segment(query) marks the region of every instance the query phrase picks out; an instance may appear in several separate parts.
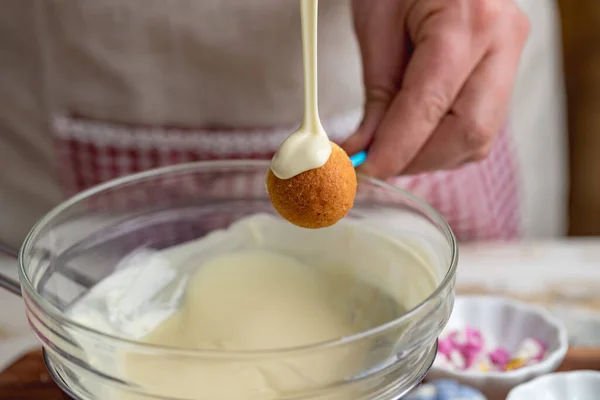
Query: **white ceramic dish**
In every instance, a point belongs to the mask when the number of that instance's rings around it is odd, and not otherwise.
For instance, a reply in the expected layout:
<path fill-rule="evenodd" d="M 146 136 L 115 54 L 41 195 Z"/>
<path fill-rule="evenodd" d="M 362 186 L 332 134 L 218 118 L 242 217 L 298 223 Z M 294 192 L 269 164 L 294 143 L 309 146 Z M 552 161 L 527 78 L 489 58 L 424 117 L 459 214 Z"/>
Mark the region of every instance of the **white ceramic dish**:
<path fill-rule="evenodd" d="M 442 363 L 435 362 L 428 376 L 431 379 L 452 379 L 477 389 L 491 400 L 500 399 L 504 400 L 511 389 L 520 384 L 542 375 L 555 371 L 563 360 L 568 349 L 568 334 L 563 324 L 546 310 L 540 307 L 501 297 L 491 296 L 458 296 L 451 316 L 445 332 L 463 329 L 467 326 L 480 330 L 489 347 L 502 346 L 512 352 L 516 350 L 524 338 L 533 337 L 548 345 L 548 355 L 542 362 L 513 371 L 497 372 L 463 371 L 452 369 Z"/>
<path fill-rule="evenodd" d="M 507 400 L 597 400 L 600 396 L 600 372 L 594 371 L 577 371 L 573 372 L 556 373 L 544 376 L 518 386 L 509 393 Z"/>

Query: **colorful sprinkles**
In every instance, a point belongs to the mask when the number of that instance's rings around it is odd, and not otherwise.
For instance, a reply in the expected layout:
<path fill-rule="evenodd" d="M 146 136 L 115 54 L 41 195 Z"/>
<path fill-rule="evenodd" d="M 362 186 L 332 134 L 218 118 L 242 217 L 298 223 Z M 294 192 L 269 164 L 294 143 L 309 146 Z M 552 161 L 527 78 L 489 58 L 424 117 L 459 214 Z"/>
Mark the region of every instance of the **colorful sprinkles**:
<path fill-rule="evenodd" d="M 486 342 L 481 332 L 468 326 L 463 330 L 452 331 L 439 339 L 438 356 L 438 362 L 452 368 L 464 371 L 510 371 L 515 370 L 538 363 L 546 357 L 547 345 L 534 338 L 526 338 L 514 353 L 505 348 L 500 346 L 490 350 L 486 349 Z"/>

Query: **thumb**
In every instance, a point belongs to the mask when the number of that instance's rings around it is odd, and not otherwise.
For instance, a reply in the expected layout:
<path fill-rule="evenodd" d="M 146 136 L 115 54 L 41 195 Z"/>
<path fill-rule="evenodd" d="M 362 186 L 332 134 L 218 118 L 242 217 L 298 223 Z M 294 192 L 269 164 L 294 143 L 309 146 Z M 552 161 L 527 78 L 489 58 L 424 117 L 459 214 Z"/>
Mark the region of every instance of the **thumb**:
<path fill-rule="evenodd" d="M 362 121 L 357 130 L 340 146 L 345 150 L 347 154 L 352 155 L 364 150 L 369 146 L 373 139 L 374 134 L 389 105 L 389 101 L 371 101 L 367 100 L 364 107 L 364 113 Z"/>
<path fill-rule="evenodd" d="M 364 115 L 358 130 L 342 144 L 342 148 L 349 154 L 354 154 L 367 148 L 372 141 L 379 124 L 401 86 L 403 74 L 408 57 L 408 42 L 404 27 L 404 3 L 397 0 L 352 0 L 355 31 L 361 53 L 365 94 Z"/>

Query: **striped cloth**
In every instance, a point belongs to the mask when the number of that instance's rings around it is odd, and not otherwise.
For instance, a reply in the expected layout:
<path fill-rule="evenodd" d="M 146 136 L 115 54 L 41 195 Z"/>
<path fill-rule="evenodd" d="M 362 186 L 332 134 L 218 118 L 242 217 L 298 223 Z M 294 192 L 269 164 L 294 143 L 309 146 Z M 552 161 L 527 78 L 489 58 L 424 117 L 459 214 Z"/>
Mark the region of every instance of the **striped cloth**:
<path fill-rule="evenodd" d="M 155 126 L 138 126 L 91 120 L 79 117 L 59 116 L 54 119 L 55 142 L 58 153 L 61 179 L 68 196 L 95 185 L 111 179 L 157 167 L 202 160 L 243 159 L 270 159 L 277 148 L 294 127 L 284 127 L 268 129 L 207 129 Z M 518 170 L 510 136 L 507 131 L 502 131 L 488 159 L 451 171 L 446 171 L 394 178 L 391 182 L 425 200 L 444 216 L 460 241 L 507 240 L 518 238 L 520 231 L 518 184 Z M 332 140 L 340 143 L 354 130 L 360 120 L 360 113 L 356 112 L 323 122 Z M 264 191 L 263 180 L 250 179 L 246 182 L 238 182 L 230 185 L 233 190 Z"/>

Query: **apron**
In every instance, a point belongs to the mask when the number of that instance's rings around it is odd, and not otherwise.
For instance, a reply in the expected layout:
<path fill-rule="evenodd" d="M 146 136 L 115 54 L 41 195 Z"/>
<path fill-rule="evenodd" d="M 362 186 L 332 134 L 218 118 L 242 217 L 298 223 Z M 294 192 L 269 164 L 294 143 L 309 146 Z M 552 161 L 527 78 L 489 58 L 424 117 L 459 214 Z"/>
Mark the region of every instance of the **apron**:
<path fill-rule="evenodd" d="M 153 168 L 188 162 L 207 160 L 257 159 L 269 160 L 280 144 L 296 127 L 252 129 L 213 130 L 190 127 L 133 126 L 101 121 L 94 121 L 79 117 L 58 116 L 54 122 L 56 150 L 59 158 L 59 170 L 65 194 L 71 195 L 108 180 Z M 459 241 L 502 240 L 516 239 L 519 234 L 519 214 L 517 168 L 509 134 L 503 129 L 487 160 L 464 166 L 458 169 L 390 179 L 390 183 L 411 192 L 434 207 L 448 221 Z M 360 121 L 361 113 L 355 112 L 325 121 L 324 125 L 332 141 L 340 143 L 354 131 Z M 229 194 L 264 193 L 264 178 L 238 182 L 218 182 L 222 187 L 214 190 L 222 190 Z M 153 194 L 151 189 L 145 195 Z"/>
<path fill-rule="evenodd" d="M 0 201 L 0 241 L 16 247 L 32 224 L 60 200 L 106 180 L 157 167 L 193 161 L 224 159 L 270 159 L 285 137 L 296 128 L 302 113 L 302 68 L 299 9 L 295 1 L 257 0 L 250 3 L 240 0 L 49 0 L 45 1 L 23 0 L 8 3 L 0 15 L 0 67 L 0 167 L 0 186 L 3 192 Z M 460 241 L 518 238 L 520 231 L 519 200 L 519 170 L 509 133 L 502 131 L 488 159 L 456 170 L 392 179 L 394 183 L 430 203 L 446 218 Z M 320 3 L 319 38 L 320 107 L 325 126 L 333 141 L 340 143 L 353 132 L 360 120 L 362 99 L 360 56 L 352 30 L 352 20 L 349 0 L 330 0 Z M 222 183 L 232 190 L 265 190 L 263 181 Z"/>

